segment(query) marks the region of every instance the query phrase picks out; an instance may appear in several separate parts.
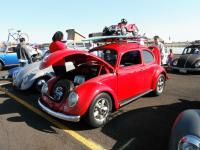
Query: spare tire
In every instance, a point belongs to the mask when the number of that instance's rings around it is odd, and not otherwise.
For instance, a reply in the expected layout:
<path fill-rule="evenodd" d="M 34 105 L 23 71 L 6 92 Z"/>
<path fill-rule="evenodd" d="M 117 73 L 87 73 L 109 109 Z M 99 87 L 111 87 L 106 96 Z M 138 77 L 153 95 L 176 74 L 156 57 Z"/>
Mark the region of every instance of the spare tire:
<path fill-rule="evenodd" d="M 62 79 L 60 80 L 54 85 L 52 90 L 51 95 L 53 98 L 55 102 L 58 102 L 62 101 L 62 100 L 67 98 L 71 90 L 72 91 L 74 87 L 74 84 L 70 81 L 66 79 Z"/>

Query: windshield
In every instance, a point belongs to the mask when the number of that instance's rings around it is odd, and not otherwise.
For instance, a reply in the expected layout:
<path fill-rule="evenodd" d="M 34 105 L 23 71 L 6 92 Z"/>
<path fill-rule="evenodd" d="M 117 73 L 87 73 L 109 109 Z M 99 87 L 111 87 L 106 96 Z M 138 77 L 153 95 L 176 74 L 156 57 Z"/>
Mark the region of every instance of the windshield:
<path fill-rule="evenodd" d="M 109 63 L 110 65 L 115 66 L 116 65 L 117 57 L 117 52 L 115 50 L 109 49 L 100 49 L 96 50 L 92 50 L 91 53 L 94 54 L 94 55 L 99 57 Z"/>
<path fill-rule="evenodd" d="M 188 47 L 184 49 L 183 54 L 199 54 L 200 56 L 200 46 L 195 46 L 197 47 Z"/>

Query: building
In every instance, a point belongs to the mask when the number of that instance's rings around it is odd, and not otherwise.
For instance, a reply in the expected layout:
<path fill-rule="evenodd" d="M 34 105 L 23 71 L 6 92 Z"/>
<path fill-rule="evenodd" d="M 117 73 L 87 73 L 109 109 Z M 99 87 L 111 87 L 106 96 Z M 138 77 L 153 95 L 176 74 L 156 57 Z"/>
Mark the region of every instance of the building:
<path fill-rule="evenodd" d="M 66 31 L 68 35 L 67 40 L 71 40 L 76 41 L 74 42 L 81 41 L 82 39 L 86 39 L 84 38 L 86 37 L 81 34 L 75 31 L 75 29 L 70 29 L 66 30 Z"/>

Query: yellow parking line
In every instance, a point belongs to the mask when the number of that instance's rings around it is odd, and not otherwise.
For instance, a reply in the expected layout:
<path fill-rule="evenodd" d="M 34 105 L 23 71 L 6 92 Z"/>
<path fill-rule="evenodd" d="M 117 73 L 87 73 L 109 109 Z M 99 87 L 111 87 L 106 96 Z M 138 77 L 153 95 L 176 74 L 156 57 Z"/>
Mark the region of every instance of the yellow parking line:
<path fill-rule="evenodd" d="M 0 86 L 11 84 L 13 82 L 3 82 L 5 83 L 0 83 Z"/>
<path fill-rule="evenodd" d="M 40 116 L 44 118 L 59 128 L 62 129 L 62 130 L 70 135 L 78 141 L 90 149 L 95 150 L 102 150 L 104 149 L 101 145 L 97 144 L 93 141 L 92 140 L 87 138 L 72 130 L 65 126 L 65 125 L 54 119 L 45 113 L 38 109 L 34 107 L 28 103 L 11 93 L 9 92 L 5 89 L 1 87 L 0 86 L 0 91 L 4 92 L 7 95 L 18 102 L 32 111 Z"/>

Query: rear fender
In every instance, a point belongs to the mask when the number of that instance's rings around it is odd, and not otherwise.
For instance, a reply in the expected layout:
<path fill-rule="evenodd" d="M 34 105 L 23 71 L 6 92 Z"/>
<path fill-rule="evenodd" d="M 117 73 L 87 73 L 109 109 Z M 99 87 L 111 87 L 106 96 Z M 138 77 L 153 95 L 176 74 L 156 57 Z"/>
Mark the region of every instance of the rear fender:
<path fill-rule="evenodd" d="M 161 63 L 161 56 L 160 51 L 157 46 L 150 46 L 149 49 L 151 49 L 155 57 L 156 63 L 160 65 Z"/>
<path fill-rule="evenodd" d="M 44 76 L 45 78 L 45 76 L 48 77 L 53 77 L 52 73 L 53 71 L 54 70 L 50 67 L 46 68 L 42 70 L 38 70 L 37 72 L 34 72 L 35 74 L 33 78 L 33 80 L 35 80 L 39 78 Z"/>
<path fill-rule="evenodd" d="M 157 80 L 160 74 L 163 74 L 165 77 L 165 81 L 169 79 L 165 70 L 163 67 L 158 67 L 160 68 L 156 69 L 155 73 L 154 73 L 152 85 L 152 89 L 155 90 L 157 86 Z"/>

